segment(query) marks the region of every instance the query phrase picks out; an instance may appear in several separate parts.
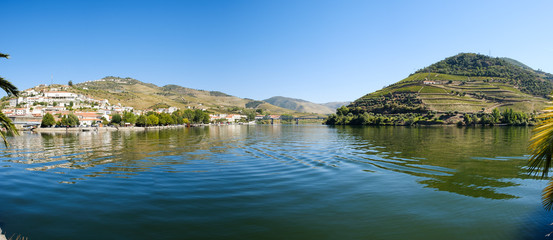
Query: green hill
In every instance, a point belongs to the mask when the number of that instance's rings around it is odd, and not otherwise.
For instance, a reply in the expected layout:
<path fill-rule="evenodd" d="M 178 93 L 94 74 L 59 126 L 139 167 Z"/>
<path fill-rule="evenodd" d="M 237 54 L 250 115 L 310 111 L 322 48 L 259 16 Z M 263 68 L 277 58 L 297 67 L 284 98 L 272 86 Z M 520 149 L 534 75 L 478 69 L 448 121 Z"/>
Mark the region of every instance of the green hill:
<path fill-rule="evenodd" d="M 323 105 L 310 102 L 305 100 L 283 97 L 279 96 L 275 96 L 268 99 L 262 100 L 273 105 L 292 110 L 298 112 L 306 113 L 329 114 L 333 113 L 336 110 Z"/>
<path fill-rule="evenodd" d="M 451 114 L 452 112 L 472 114 L 485 113 L 491 113 L 495 108 L 502 112 L 509 108 L 517 112 L 531 113 L 542 110 L 548 101 L 547 96 L 553 91 L 553 75 L 535 70 L 513 59 L 501 58 L 493 58 L 482 55 L 470 53 L 462 53 L 455 56 L 450 57 L 419 70 L 402 80 L 375 92 L 363 96 L 347 106 L 347 111 L 343 108 L 338 110 L 338 114 L 347 112 L 357 115 L 365 113 L 389 115 L 400 114 Z"/>
<path fill-rule="evenodd" d="M 250 104 L 256 100 L 244 99 L 216 91 L 209 91 L 187 88 L 176 85 L 168 85 L 161 87 L 148 83 L 144 83 L 135 79 L 115 77 L 110 76 L 99 80 L 80 83 L 74 85 L 72 91 L 86 95 L 96 99 L 107 99 L 112 104 L 120 104 L 126 106 L 130 106 L 139 109 L 147 109 L 157 104 L 162 104 L 182 108 L 180 109 L 193 108 L 204 108 L 217 113 L 223 113 L 234 112 L 238 109 L 245 108 L 250 108 L 261 109 L 265 112 L 277 114 L 288 114 L 294 112 L 290 110 L 275 106 L 265 102 L 258 104 Z"/>
<path fill-rule="evenodd" d="M 463 53 L 438 62 L 418 71 L 406 78 L 381 90 L 365 95 L 347 106 L 353 108 L 359 107 L 366 111 L 381 113 L 401 113 L 416 112 L 421 113 L 429 111 L 445 112 L 449 111 L 470 112 L 477 112 L 481 111 L 488 112 L 495 108 L 511 108 L 517 111 L 531 112 L 542 109 L 547 101 L 547 96 L 553 89 L 551 74 L 541 73 L 500 58 L 492 58 L 482 55 Z"/>

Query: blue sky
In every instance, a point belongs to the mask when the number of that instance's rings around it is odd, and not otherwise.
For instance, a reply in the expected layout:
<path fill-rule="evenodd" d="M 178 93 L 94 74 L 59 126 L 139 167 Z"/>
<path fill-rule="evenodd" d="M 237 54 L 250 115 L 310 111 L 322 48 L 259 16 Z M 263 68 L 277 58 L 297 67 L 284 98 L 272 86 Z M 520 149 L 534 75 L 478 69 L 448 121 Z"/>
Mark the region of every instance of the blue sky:
<path fill-rule="evenodd" d="M 77 83 L 109 76 L 129 77 L 158 85 L 175 84 L 190 88 L 221 91 L 241 98 L 264 99 L 274 96 L 299 98 L 319 103 L 334 101 L 351 101 L 402 79 L 414 71 L 460 52 L 472 52 L 516 59 L 534 68 L 553 73 L 553 1 L 333 1 L 315 0 L 309 1 L 267 0 L 229 1 L 34 1 L 2 0 L 0 20 L 0 52 L 12 55 L 9 60 L 0 59 L 0 75 L 11 81 L 22 90 L 44 83 L 61 83 L 65 84 L 70 80 Z"/>

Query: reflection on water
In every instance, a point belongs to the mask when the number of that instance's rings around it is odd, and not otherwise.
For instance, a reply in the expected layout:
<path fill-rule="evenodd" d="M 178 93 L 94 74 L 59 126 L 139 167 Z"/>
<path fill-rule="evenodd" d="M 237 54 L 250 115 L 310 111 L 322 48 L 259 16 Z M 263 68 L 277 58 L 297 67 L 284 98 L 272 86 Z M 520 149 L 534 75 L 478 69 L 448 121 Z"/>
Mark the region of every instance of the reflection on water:
<path fill-rule="evenodd" d="M 80 177 L 59 182 L 67 183 L 107 174 L 119 177 L 130 177 L 139 172 L 145 172 L 155 166 L 162 166 L 168 172 L 180 172 L 172 165 L 182 165 L 199 160 L 211 160 L 221 164 L 236 161 L 238 159 L 212 159 L 213 154 L 231 153 L 237 156 L 251 156 L 257 158 L 268 158 L 283 162 L 291 161 L 313 167 L 339 167 L 341 161 L 362 163 L 363 171 L 372 172 L 382 170 L 400 172 L 423 178 L 417 181 L 427 187 L 469 196 L 496 199 L 510 199 L 518 196 L 502 193 L 499 189 L 518 185 L 512 179 L 527 178 L 522 167 L 527 159 L 524 155 L 529 135 L 528 128 L 459 128 L 453 127 L 419 128 L 389 127 L 372 128 L 336 127 L 337 135 L 320 135 L 305 134 L 305 128 L 300 131 L 283 131 L 279 125 L 268 128 L 252 128 L 237 126 L 186 128 L 175 130 L 136 132 L 93 132 L 53 134 L 49 133 L 31 134 L 12 139 L 12 148 L 2 152 L 0 159 L 6 168 L 11 163 L 25 164 L 28 171 L 52 171 L 63 174 L 65 169 L 82 169 L 95 168 L 94 172 L 87 172 Z M 314 143 L 331 155 L 320 156 Z M 205 170 L 186 169 L 193 172 Z"/>
<path fill-rule="evenodd" d="M 33 239 L 312 239 L 318 238 L 343 239 L 517 239 L 535 235 L 527 232 L 546 221 L 539 202 L 541 181 L 529 179 L 525 171 L 527 142 L 530 135 L 530 128 L 384 127 L 345 127 L 275 125 L 271 126 L 218 126 L 135 132 L 86 132 L 75 134 L 25 134 L 10 139 L 11 147 L 0 150 L 0 198 L 0 224 L 10 231 L 23 234 Z M 538 211 L 537 217 L 528 217 Z"/>
<path fill-rule="evenodd" d="M 460 128 L 452 127 L 408 128 L 387 127 L 383 128 L 346 128 L 340 130 L 348 133 L 348 137 L 355 135 L 357 143 L 353 145 L 350 154 L 355 156 L 356 160 L 370 165 L 369 172 L 373 168 L 377 168 L 395 171 L 427 178 L 418 182 L 423 185 L 443 191 L 447 191 L 469 196 L 502 199 L 516 198 L 516 195 L 501 193 L 501 188 L 510 187 L 518 185 L 511 179 L 528 178 L 523 167 L 527 159 L 525 154 L 530 132 L 528 128 Z"/>
<path fill-rule="evenodd" d="M 147 171 L 154 166 L 165 166 L 167 171 L 171 171 L 171 165 L 180 164 L 186 164 L 191 160 L 205 160 L 213 153 L 225 152 L 237 147 L 241 147 L 243 140 L 247 135 L 242 134 L 241 130 L 248 130 L 234 127 L 216 128 L 209 128 L 186 128 L 175 130 L 161 131 L 157 130 L 141 132 L 109 132 L 55 133 L 27 134 L 23 137 L 14 138 L 12 142 L 12 150 L 8 149 L 0 155 L 0 161 L 5 162 L 28 164 L 26 170 L 35 171 L 54 171 L 58 173 L 64 173 L 64 169 L 84 169 L 102 167 L 99 171 L 87 173 L 84 177 L 94 177 L 105 174 L 123 177 L 131 176 L 138 172 Z M 166 156 L 179 156 L 170 158 Z"/>

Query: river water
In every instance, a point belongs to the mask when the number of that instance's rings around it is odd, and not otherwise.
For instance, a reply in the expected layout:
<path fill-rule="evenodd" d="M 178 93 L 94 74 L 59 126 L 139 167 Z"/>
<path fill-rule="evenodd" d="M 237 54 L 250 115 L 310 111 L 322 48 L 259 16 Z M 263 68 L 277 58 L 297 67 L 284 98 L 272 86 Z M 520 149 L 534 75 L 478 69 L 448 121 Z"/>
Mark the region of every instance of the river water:
<path fill-rule="evenodd" d="M 34 239 L 546 239 L 545 235 L 553 230 L 551 213 L 544 211 L 539 197 L 547 181 L 530 178 L 526 172 L 527 148 L 532 129 L 521 127 L 468 128 L 446 127 L 334 127 L 315 125 L 253 125 L 249 126 L 217 126 L 141 132 L 118 132 L 67 134 L 24 134 L 9 139 L 11 147 L 0 149 L 0 226 L 8 235 L 19 234 Z"/>

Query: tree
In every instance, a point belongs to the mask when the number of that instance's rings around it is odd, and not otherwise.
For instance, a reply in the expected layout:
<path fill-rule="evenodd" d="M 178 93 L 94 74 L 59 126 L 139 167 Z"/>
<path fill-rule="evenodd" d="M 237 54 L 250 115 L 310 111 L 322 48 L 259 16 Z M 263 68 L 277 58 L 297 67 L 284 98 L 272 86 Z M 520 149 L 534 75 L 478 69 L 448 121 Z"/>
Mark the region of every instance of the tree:
<path fill-rule="evenodd" d="M 494 123 L 499 123 L 501 118 L 501 115 L 499 110 L 497 109 L 499 108 L 495 108 L 492 110 L 492 114 Z"/>
<path fill-rule="evenodd" d="M 147 117 L 146 125 L 149 126 L 153 126 L 158 125 L 159 121 L 159 118 L 156 116 L 152 114 Z"/>
<path fill-rule="evenodd" d="M 529 151 L 530 149 L 531 155 L 528 163 L 529 167 L 530 174 L 540 175 L 541 171 L 541 178 L 546 178 L 551 167 L 552 167 L 553 145 L 553 106 L 545 108 L 545 112 L 537 117 L 542 121 L 533 129 L 533 134 L 530 140 Z M 543 191 L 542 196 L 542 201 L 544 206 L 547 210 L 551 210 L 553 207 L 553 179 L 550 179 L 549 183 Z"/>
<path fill-rule="evenodd" d="M 210 118 L 208 113 L 205 112 L 199 109 L 197 109 L 193 112 L 194 114 L 192 120 L 192 122 L 197 123 L 209 123 Z"/>
<path fill-rule="evenodd" d="M 112 116 L 111 122 L 110 123 L 115 125 L 119 125 L 121 123 L 122 119 L 121 115 L 120 115 L 116 113 L 115 112 Z"/>
<path fill-rule="evenodd" d="M 146 126 L 147 122 L 147 117 L 145 115 L 141 115 L 137 118 L 136 123 L 136 125 L 139 126 Z"/>
<path fill-rule="evenodd" d="M 50 127 L 56 124 L 55 120 L 53 115 L 49 113 L 47 113 L 42 117 L 41 127 Z"/>
<path fill-rule="evenodd" d="M 137 119 L 136 115 L 134 115 L 134 113 L 127 111 L 123 112 L 122 121 L 125 123 L 135 124 Z"/>
<path fill-rule="evenodd" d="M 347 107 L 343 106 L 341 106 L 341 107 L 337 109 L 337 115 L 341 115 L 343 116 L 348 115 L 346 114 L 350 111 L 349 110 Z"/>
<path fill-rule="evenodd" d="M 172 118 L 170 114 L 166 113 L 161 113 L 158 118 L 159 120 L 159 125 L 170 125 L 174 124 L 173 118 Z"/>
<path fill-rule="evenodd" d="M 244 111 L 246 112 L 244 112 L 247 117 L 247 120 L 250 121 L 251 121 L 255 120 L 256 112 L 253 110 L 248 110 L 250 109 L 246 110 Z"/>
<path fill-rule="evenodd" d="M 0 131 L 0 135 L 2 138 L 6 147 L 10 144 L 7 142 L 6 135 L 9 134 L 13 134 L 18 135 L 18 132 L 15 126 L 7 116 L 0 112 L 0 127 L 6 130 L 4 131 Z M 18 90 L 14 85 L 7 80 L 3 78 L 0 75 L 0 88 L 1 88 L 6 92 L 8 96 L 18 96 L 19 91 Z M 1 53 L 0 54 L 0 58 L 4 58 L 8 59 L 9 55 Z"/>
<path fill-rule="evenodd" d="M 80 121 L 77 116 L 71 113 L 68 116 L 69 119 L 71 119 L 71 122 L 75 124 L 73 125 L 71 126 L 76 126 L 80 125 Z"/>
<path fill-rule="evenodd" d="M 73 84 L 72 80 L 69 80 L 68 83 L 68 85 L 72 87 L 73 85 Z"/>
<path fill-rule="evenodd" d="M 79 126 L 80 122 L 78 118 L 78 117 L 71 113 L 67 115 L 64 115 L 61 119 L 61 125 L 71 127 Z"/>
<path fill-rule="evenodd" d="M 101 117 L 102 123 L 102 125 L 106 126 L 110 123 L 109 122 L 105 117 Z"/>
<path fill-rule="evenodd" d="M 140 115 L 136 120 L 136 126 L 142 127 L 146 126 L 147 121 L 148 123 L 148 118 L 144 115 Z"/>

